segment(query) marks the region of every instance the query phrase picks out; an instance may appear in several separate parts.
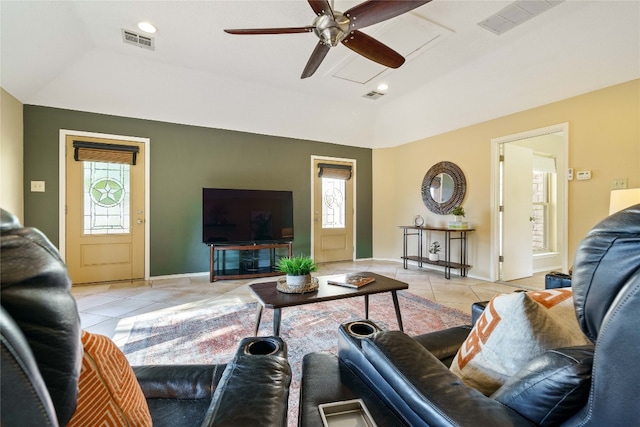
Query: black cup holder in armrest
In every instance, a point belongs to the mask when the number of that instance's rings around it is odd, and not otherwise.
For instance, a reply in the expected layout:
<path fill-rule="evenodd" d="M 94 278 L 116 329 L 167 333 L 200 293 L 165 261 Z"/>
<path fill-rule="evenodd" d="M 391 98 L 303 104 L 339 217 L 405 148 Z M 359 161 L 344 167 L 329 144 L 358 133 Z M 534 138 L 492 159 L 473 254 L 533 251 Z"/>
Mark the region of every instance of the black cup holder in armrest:
<path fill-rule="evenodd" d="M 361 357 L 361 346 L 363 341 L 382 331 L 382 329 L 372 321 L 366 319 L 347 322 L 340 324 L 338 338 L 338 353 L 339 357 L 346 360 Z"/>
<path fill-rule="evenodd" d="M 363 321 L 356 321 L 345 324 L 345 328 L 348 333 L 352 336 L 358 338 L 364 338 L 369 337 L 376 333 L 382 330 L 376 326 L 373 322 Z"/>
<path fill-rule="evenodd" d="M 247 339 L 244 345 L 244 354 L 251 355 L 275 355 L 281 352 L 282 348 L 280 340 L 272 337 L 261 337 L 248 340 Z"/>

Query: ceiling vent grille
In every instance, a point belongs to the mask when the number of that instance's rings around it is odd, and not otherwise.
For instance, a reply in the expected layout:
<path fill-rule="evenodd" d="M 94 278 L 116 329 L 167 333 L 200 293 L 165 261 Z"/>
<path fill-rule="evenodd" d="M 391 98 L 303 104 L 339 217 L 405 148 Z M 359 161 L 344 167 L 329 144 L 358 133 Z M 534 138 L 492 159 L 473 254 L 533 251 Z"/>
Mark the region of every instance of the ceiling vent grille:
<path fill-rule="evenodd" d="M 155 50 L 155 42 L 154 38 L 142 35 L 128 30 L 122 29 L 122 37 L 124 43 L 136 46 L 150 50 Z"/>
<path fill-rule="evenodd" d="M 365 98 L 371 99 L 373 100 L 378 99 L 386 94 L 373 90 L 362 96 Z"/>
<path fill-rule="evenodd" d="M 500 35 L 536 16 L 550 9 L 564 0 L 519 0 L 507 6 L 497 13 L 478 23 L 479 26 L 495 34 Z"/>

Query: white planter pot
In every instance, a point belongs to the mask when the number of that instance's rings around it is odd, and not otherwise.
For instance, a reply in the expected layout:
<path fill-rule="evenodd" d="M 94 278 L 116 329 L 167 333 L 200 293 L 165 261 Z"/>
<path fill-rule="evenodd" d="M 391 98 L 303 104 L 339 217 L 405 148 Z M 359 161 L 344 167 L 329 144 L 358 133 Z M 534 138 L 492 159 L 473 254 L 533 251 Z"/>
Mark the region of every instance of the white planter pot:
<path fill-rule="evenodd" d="M 312 275 L 309 274 L 305 275 L 300 275 L 296 276 L 290 275 L 286 275 L 286 282 L 288 287 L 293 288 L 301 288 L 305 286 L 307 284 L 311 282 L 311 276 Z"/>
<path fill-rule="evenodd" d="M 429 253 L 428 257 L 430 261 L 439 261 L 439 254 L 437 253 Z"/>

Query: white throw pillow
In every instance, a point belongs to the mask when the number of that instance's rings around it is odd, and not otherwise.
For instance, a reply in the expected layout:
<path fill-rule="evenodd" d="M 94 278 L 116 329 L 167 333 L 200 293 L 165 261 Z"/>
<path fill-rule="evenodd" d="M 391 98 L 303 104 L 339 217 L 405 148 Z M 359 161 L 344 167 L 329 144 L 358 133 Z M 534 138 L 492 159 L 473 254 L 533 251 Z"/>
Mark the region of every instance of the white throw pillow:
<path fill-rule="evenodd" d="M 487 306 L 458 352 L 450 368 L 465 384 L 478 390 L 488 396 L 495 392 L 506 380 L 517 372 L 529 361 L 549 349 L 590 344 L 589 340 L 580 329 L 575 314 L 571 289 L 562 288 L 541 291 L 519 292 L 499 295 L 493 298 Z"/>

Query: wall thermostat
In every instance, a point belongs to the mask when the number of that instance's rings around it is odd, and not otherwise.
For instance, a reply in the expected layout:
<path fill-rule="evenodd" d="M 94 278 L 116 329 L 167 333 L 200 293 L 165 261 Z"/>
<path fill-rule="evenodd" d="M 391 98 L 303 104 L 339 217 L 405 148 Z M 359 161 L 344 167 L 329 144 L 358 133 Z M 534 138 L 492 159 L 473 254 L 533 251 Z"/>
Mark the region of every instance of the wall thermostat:
<path fill-rule="evenodd" d="M 578 171 L 577 174 L 577 180 L 587 180 L 591 179 L 591 171 Z"/>

